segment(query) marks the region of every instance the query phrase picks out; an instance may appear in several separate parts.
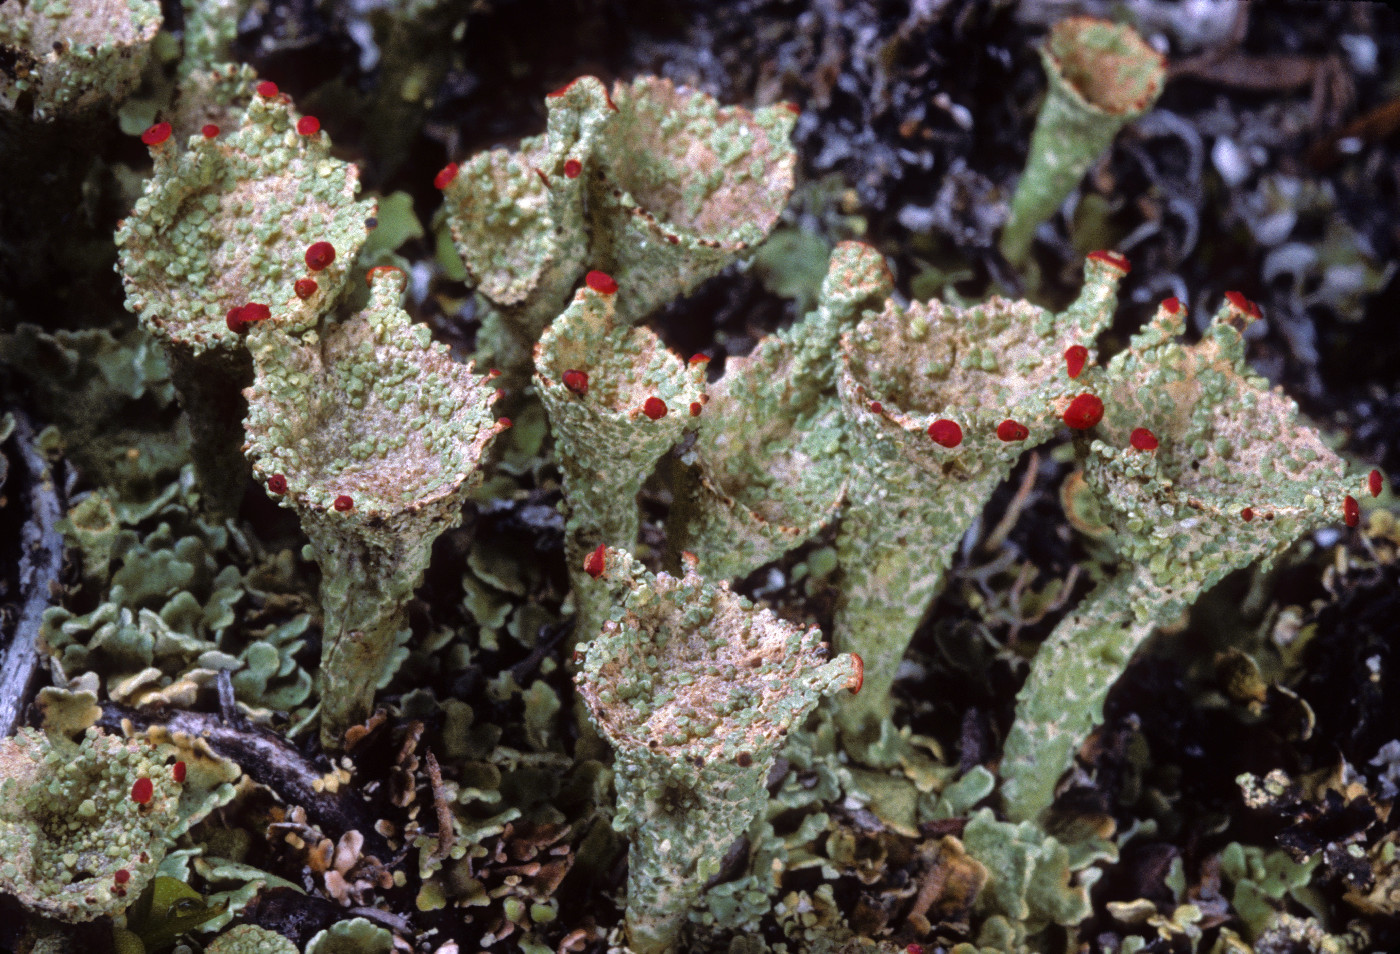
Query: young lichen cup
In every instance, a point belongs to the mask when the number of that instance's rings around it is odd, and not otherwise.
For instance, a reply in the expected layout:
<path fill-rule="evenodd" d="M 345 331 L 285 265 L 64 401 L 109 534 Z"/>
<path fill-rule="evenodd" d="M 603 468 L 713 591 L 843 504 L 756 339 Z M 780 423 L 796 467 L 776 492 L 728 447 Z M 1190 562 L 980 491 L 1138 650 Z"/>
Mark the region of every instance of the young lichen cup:
<path fill-rule="evenodd" d="M 1056 23 L 1039 51 L 1050 84 L 1033 133 L 1027 164 L 1012 200 L 1010 216 L 1000 239 L 1000 250 L 1013 265 L 1025 262 L 1036 227 L 1053 215 L 1093 162 L 1102 154 L 1125 124 L 1145 113 L 1157 100 L 1165 81 L 1164 59 L 1129 26 L 1088 17 L 1069 17 Z"/>
<path fill-rule="evenodd" d="M 812 537 L 837 516 L 844 501 L 850 463 L 846 456 L 846 433 L 836 392 L 833 356 L 842 333 L 852 329 L 866 308 L 880 306 L 892 289 L 892 278 L 880 254 L 869 246 L 847 241 L 834 249 L 816 309 L 793 327 L 763 340 L 749 356 L 729 359 L 724 376 L 709 389 L 709 399 L 699 417 L 696 440 L 681 458 L 691 468 L 680 472 L 668 526 L 671 565 L 678 565 L 681 551 L 694 552 L 704 577 L 729 580 L 748 574 Z"/>
<path fill-rule="evenodd" d="M 547 409 L 563 476 L 566 505 L 566 548 L 577 615 L 576 635 L 583 640 L 595 635 L 607 606 L 607 595 L 583 569 L 584 556 L 601 545 L 634 548 L 641 521 L 636 496 L 660 457 L 696 421 L 691 412 L 704 402 L 704 366 L 683 362 L 646 326 L 629 327 L 615 320 L 615 302 L 621 288 L 608 276 L 594 271 L 566 311 L 550 326 L 535 349 L 535 387 Z"/>

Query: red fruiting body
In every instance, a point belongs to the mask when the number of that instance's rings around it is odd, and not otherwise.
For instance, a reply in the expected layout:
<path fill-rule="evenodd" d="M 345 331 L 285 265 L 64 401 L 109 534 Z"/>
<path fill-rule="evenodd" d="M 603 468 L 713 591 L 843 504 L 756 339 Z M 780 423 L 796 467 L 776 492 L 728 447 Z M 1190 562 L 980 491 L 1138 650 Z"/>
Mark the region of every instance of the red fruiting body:
<path fill-rule="evenodd" d="M 134 802 L 143 805 L 151 801 L 154 793 L 154 788 L 152 780 L 148 777 L 143 777 L 137 779 L 133 785 L 131 791 L 131 797 Z"/>
<path fill-rule="evenodd" d="M 1104 250 L 1098 250 L 1088 254 L 1088 259 L 1102 262 L 1120 270 L 1126 276 L 1130 271 L 1130 265 L 1126 257 L 1116 251 Z"/>
<path fill-rule="evenodd" d="M 309 136 L 319 132 L 321 125 L 318 119 L 313 116 L 304 116 L 297 121 L 296 128 L 298 133 L 304 136 Z"/>
<path fill-rule="evenodd" d="M 858 694 L 862 688 L 864 671 L 863 658 L 857 653 L 851 653 L 854 668 L 854 672 L 845 685 L 851 691 L 852 695 Z"/>
<path fill-rule="evenodd" d="M 129 882 L 131 876 L 129 870 L 125 869 L 119 869 L 114 873 L 113 878 L 114 882 L 119 885 L 123 885 Z"/>
<path fill-rule="evenodd" d="M 587 287 L 601 294 L 614 294 L 618 289 L 618 283 L 608 274 L 597 270 L 593 270 L 586 273 L 585 280 Z"/>
<path fill-rule="evenodd" d="M 511 418 L 505 417 L 498 418 L 498 422 L 502 427 L 507 429 L 513 426 Z"/>
<path fill-rule="evenodd" d="M 1174 315 L 1180 311 L 1181 307 L 1181 303 L 1177 297 L 1173 296 L 1166 299 L 1161 303 L 1161 307 L 1167 312 Z"/>
<path fill-rule="evenodd" d="M 297 297 L 302 300 L 307 300 L 317 292 L 318 288 L 318 284 L 313 278 L 303 278 L 297 280 L 294 285 L 294 291 Z"/>
<path fill-rule="evenodd" d="M 929 425 L 928 432 L 931 439 L 936 443 L 946 448 L 955 448 L 961 443 L 963 435 L 961 427 L 955 422 L 947 419 L 938 419 Z"/>
<path fill-rule="evenodd" d="M 154 146 L 163 143 L 169 139 L 172 133 L 172 125 L 166 121 L 152 125 L 141 134 L 141 141 L 148 146 Z"/>
<path fill-rule="evenodd" d="M 1239 310 L 1256 319 L 1261 318 L 1261 313 L 1256 303 L 1248 299 L 1241 292 L 1232 290 L 1225 293 L 1225 297 L 1229 303 Z"/>
<path fill-rule="evenodd" d="M 246 331 L 246 324 L 242 318 L 243 306 L 234 306 L 227 311 L 226 318 L 226 325 L 228 329 L 236 333 L 241 334 Z"/>
<path fill-rule="evenodd" d="M 288 486 L 285 476 L 279 473 L 271 475 L 267 482 L 267 488 L 269 492 L 279 495 L 283 495 L 287 493 Z"/>
<path fill-rule="evenodd" d="M 445 190 L 458 174 L 459 168 L 458 164 L 454 163 L 449 163 L 438 172 L 433 181 L 434 187 L 440 190 Z"/>
<path fill-rule="evenodd" d="M 800 116 L 801 114 L 801 107 L 797 104 L 786 100 L 782 105 L 790 112 L 795 115 Z"/>
<path fill-rule="evenodd" d="M 564 372 L 562 379 L 564 386 L 571 392 L 581 397 L 587 395 L 589 387 L 589 376 L 585 371 L 571 369 Z"/>
<path fill-rule="evenodd" d="M 354 503 L 352 497 L 348 495 L 338 495 L 333 503 L 333 508 L 338 512 L 347 512 L 353 509 Z"/>
<path fill-rule="evenodd" d="M 1379 470 L 1375 469 L 1370 471 L 1368 479 L 1368 489 L 1373 497 L 1378 497 L 1383 489 L 1383 479 Z"/>
<path fill-rule="evenodd" d="M 1016 442 L 1024 440 L 1030 435 L 1027 427 L 1013 419 L 1006 419 L 997 426 L 996 433 L 998 438 L 1004 442 Z"/>
<path fill-rule="evenodd" d="M 872 413 L 879 414 L 883 414 L 883 406 L 881 402 L 877 401 L 872 401 L 869 407 Z"/>
<path fill-rule="evenodd" d="M 489 380 L 494 378 L 500 376 L 502 372 L 495 368 L 492 368 L 488 370 L 486 377 Z"/>
<path fill-rule="evenodd" d="M 606 546 L 601 544 L 589 554 L 585 561 L 584 569 L 592 578 L 597 579 L 602 575 L 605 569 L 606 557 Z"/>
<path fill-rule="evenodd" d="M 1153 432 L 1146 428 L 1140 427 L 1135 429 L 1130 433 L 1129 442 L 1133 448 L 1142 451 L 1151 451 L 1157 449 L 1159 442 Z"/>
<path fill-rule="evenodd" d="M 272 98 L 278 95 L 279 90 L 276 84 L 270 81 L 262 81 L 256 85 L 256 90 L 259 95 L 265 98 Z"/>
<path fill-rule="evenodd" d="M 402 270 L 395 266 L 374 266 L 366 272 L 366 284 L 372 286 L 375 278 L 381 274 L 396 273 L 401 273 Z"/>
<path fill-rule="evenodd" d="M 924 950 L 920 944 L 913 943 L 906 945 L 905 954 L 924 954 Z"/>
<path fill-rule="evenodd" d="M 1081 345 L 1072 345 L 1064 353 L 1068 375 L 1071 380 L 1077 378 L 1082 371 L 1087 361 L 1088 351 L 1086 347 Z"/>
<path fill-rule="evenodd" d="M 699 401 L 690 403 L 690 415 L 697 418 L 702 412 L 702 405 Z"/>
<path fill-rule="evenodd" d="M 1098 424 L 1104 415 L 1104 407 L 1102 402 L 1097 396 L 1087 393 L 1082 393 L 1073 399 L 1063 415 L 1064 423 L 1074 430 L 1087 430 Z"/>
<path fill-rule="evenodd" d="M 1246 522 L 1250 522 L 1254 517 L 1254 513 L 1251 507 L 1244 507 L 1240 512 L 1241 518 Z"/>
<path fill-rule="evenodd" d="M 581 173 L 582 169 L 581 162 L 576 159 L 567 159 L 564 164 L 563 171 L 566 178 L 573 179 L 577 178 Z"/>
<path fill-rule="evenodd" d="M 172 767 L 172 778 L 178 783 L 184 783 L 187 776 L 187 764 L 183 761 L 177 761 Z"/>
<path fill-rule="evenodd" d="M 559 88 L 547 94 L 547 98 L 557 98 L 565 95 L 578 80 L 574 80 Z"/>
<path fill-rule="evenodd" d="M 1360 516 L 1359 505 L 1355 498 L 1350 495 L 1346 495 L 1343 504 L 1343 512 L 1345 525 L 1352 528 L 1358 526 Z"/>
<path fill-rule="evenodd" d="M 334 247 L 329 241 L 317 241 L 307 248 L 304 256 L 307 266 L 313 271 L 320 271 L 327 267 L 334 262 L 336 255 Z"/>
<path fill-rule="evenodd" d="M 645 415 L 652 420 L 658 420 L 666 415 L 668 411 L 666 403 L 658 397 L 653 396 L 646 399 L 644 404 L 642 410 Z"/>
<path fill-rule="evenodd" d="M 201 130 L 202 135 L 207 139 L 211 139 L 217 137 L 220 132 L 220 127 L 211 123 L 203 126 Z"/>
<path fill-rule="evenodd" d="M 711 357 L 702 353 L 697 353 L 691 356 L 688 363 L 692 365 L 711 362 Z"/>

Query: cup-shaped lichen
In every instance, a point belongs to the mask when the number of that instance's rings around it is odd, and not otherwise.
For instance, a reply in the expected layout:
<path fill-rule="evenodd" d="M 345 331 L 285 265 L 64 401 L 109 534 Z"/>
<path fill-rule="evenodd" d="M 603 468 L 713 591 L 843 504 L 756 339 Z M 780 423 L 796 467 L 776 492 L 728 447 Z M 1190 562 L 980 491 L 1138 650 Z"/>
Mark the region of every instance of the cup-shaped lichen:
<path fill-rule="evenodd" d="M 768 795 L 764 784 L 785 734 L 800 723 L 824 695 L 860 687 L 860 660 L 847 655 L 828 661 L 819 630 L 794 626 L 732 593 L 726 584 L 711 585 L 696 575 L 692 560 L 679 580 L 665 573 L 652 576 L 625 551 L 610 549 L 600 556 L 599 576 L 614 596 L 615 609 L 599 636 L 590 643 L 575 680 L 597 726 L 616 748 L 615 781 L 619 801 L 613 827 L 630 837 L 627 920 L 631 949 L 641 954 L 675 950 L 690 907 L 701 895 L 706 881 L 719 871 L 725 852 L 764 808 Z"/>
<path fill-rule="evenodd" d="M 711 388 L 695 441 L 683 458 L 695 468 L 676 492 L 667 532 L 674 553 L 693 552 L 702 575 L 719 580 L 743 576 L 807 540 L 834 518 L 843 501 L 849 463 L 844 454 L 845 428 L 836 394 L 833 355 L 841 334 L 853 328 L 865 307 L 879 306 L 892 290 L 891 277 L 878 251 L 858 243 L 843 243 L 834 250 L 816 310 L 792 328 L 765 339 L 749 356 L 729 360 L 724 377 Z"/>
<path fill-rule="evenodd" d="M 656 307 L 690 290 L 761 240 L 773 226 L 792 189 L 795 155 L 788 141 L 794 118 L 786 108 L 772 107 L 756 111 L 721 107 L 706 94 L 676 89 L 669 81 L 647 78 L 616 86 L 611 96 L 598 80 L 585 76 L 548 96 L 549 119 L 546 134 L 524 140 L 516 151 L 494 150 L 438 174 L 456 244 L 481 294 L 493 304 L 487 328 L 499 364 L 509 370 L 533 344 L 588 266 L 605 271 L 619 282 L 617 314 L 624 323 L 637 322 Z"/>
<path fill-rule="evenodd" d="M 659 457 L 678 440 L 700 411 L 704 400 L 704 364 L 687 363 L 671 352 L 649 328 L 620 326 L 614 319 L 618 285 L 601 272 L 592 272 L 568 309 L 550 326 L 536 347 L 535 387 L 548 410 L 567 501 L 566 548 L 578 614 L 577 637 L 592 638 L 601 622 L 607 596 L 583 569 L 584 556 L 601 545 L 633 549 L 641 523 L 636 497 Z"/>
<path fill-rule="evenodd" d="M 1085 285 L 1078 299 L 1058 316 L 1032 304 L 996 299 L 965 309 L 934 302 L 903 307 L 891 302 L 842 339 L 838 384 L 855 445 L 850 502 L 836 541 L 843 577 L 833 636 L 839 648 L 860 653 L 867 666 L 866 692 L 843 705 L 839 718 L 846 733 L 868 735 L 889 712 L 891 683 L 903 654 L 941 584 L 957 544 L 1024 450 L 1049 438 L 1061 423 L 1062 406 L 1083 388 L 1077 380 L 1098 333 L 1112 321 L 1118 284 L 1128 265 L 1114 253 L 1097 252 L 1085 264 Z"/>
<path fill-rule="evenodd" d="M 366 236 L 365 218 L 373 214 L 373 202 L 355 202 L 359 176 L 355 167 L 330 157 L 327 135 L 299 122 L 284 97 L 265 82 L 246 108 L 238 130 L 190 137 L 188 149 L 180 150 L 167 123 L 148 131 L 156 170 L 143 195 L 116 233 L 127 306 L 165 347 L 182 405 L 191 419 L 195 461 L 208 494 L 219 509 L 236 508 L 246 470 L 237 455 L 244 407 L 239 393 L 251 378 L 251 366 L 241 338 L 251 324 L 270 321 L 289 331 L 305 331 L 333 303 L 346 282 L 348 270 Z"/>
<path fill-rule="evenodd" d="M 376 686 L 390 676 L 394 647 L 405 622 L 405 607 L 428 565 L 433 540 L 459 522 L 465 498 L 481 481 L 480 461 L 492 439 L 509 424 L 495 421 L 490 409 L 496 394 L 488 379 L 451 360 L 445 345 L 433 343 L 427 325 L 415 325 L 399 305 L 405 278 L 396 268 L 371 272 L 371 302 L 363 312 L 298 339 L 273 326 L 257 327 L 249 334 L 257 378 L 248 392 L 247 451 L 257 475 L 281 503 L 296 510 L 322 572 L 321 599 L 324 621 L 320 681 L 322 742 L 338 748 L 345 729 L 368 715 Z"/>
<path fill-rule="evenodd" d="M 1126 123 L 1144 114 L 1157 100 L 1165 80 L 1164 59 L 1129 26 L 1088 17 L 1069 17 L 1054 25 L 1039 52 L 1050 84 L 1032 138 L 1028 160 L 1011 204 L 1011 213 L 1000 240 L 1001 251 L 1013 264 L 1025 261 L 1035 228 L 1053 215 L 1091 165 L 1099 157 Z"/>
<path fill-rule="evenodd" d="M 606 88 L 594 77 L 583 77 L 547 98 L 548 124 L 546 135 L 525 139 L 515 151 L 496 149 L 476 155 L 458 169 L 450 165 L 440 175 L 455 244 L 479 293 L 492 303 L 495 361 L 510 372 L 527 366 L 534 343 L 567 302 L 568 296 L 584 272 L 589 248 L 584 223 L 584 168 L 592 163 L 593 141 L 611 116 Z"/>
<path fill-rule="evenodd" d="M 1103 699 L 1138 645 L 1158 625 L 1172 621 L 1228 572 L 1277 557 L 1302 535 L 1333 520 L 1355 524 L 1364 481 L 1349 479 L 1345 465 L 1313 429 L 1299 421 L 1295 403 L 1247 369 L 1241 331 L 1259 316 L 1254 304 L 1232 292 L 1198 344 L 1181 344 L 1184 308 L 1174 298 L 1164 302 L 1153 319 L 1105 369 L 1085 375 L 1104 398 L 1102 423 L 1079 439 L 1086 481 L 1096 495 L 1125 567 L 1103 584 L 1043 644 L 1018 699 L 1017 717 L 1002 762 L 1006 810 L 1014 820 L 1033 819 L 1051 804 L 1056 781 L 1070 763 L 1074 748 L 1101 715 Z"/>
<path fill-rule="evenodd" d="M 14 895 L 29 909 L 65 921 L 85 921 L 122 911 L 141 893 L 155 873 L 177 829 L 185 768 L 182 762 L 171 763 L 167 749 L 138 740 L 121 740 L 90 727 L 80 743 L 22 728 L 14 738 L 0 740 L 0 891 Z"/>
<path fill-rule="evenodd" d="M 615 84 L 612 94 L 617 114 L 599 136 L 589 186 L 588 216 L 592 233 L 590 260 L 620 282 L 619 313 L 630 321 L 639 320 L 660 305 L 691 290 L 768 235 L 792 191 L 795 153 L 788 141 L 796 118 L 785 106 L 769 106 L 752 113 L 740 107 L 722 107 L 707 94 L 675 87 L 670 80 L 643 76 L 629 84 Z"/>
<path fill-rule="evenodd" d="M 135 86 L 162 21 L 158 0 L 31 0 L 4 4 L 0 22 L 0 96 L 0 107 L 12 110 L 19 108 L 40 120 L 118 101 Z"/>

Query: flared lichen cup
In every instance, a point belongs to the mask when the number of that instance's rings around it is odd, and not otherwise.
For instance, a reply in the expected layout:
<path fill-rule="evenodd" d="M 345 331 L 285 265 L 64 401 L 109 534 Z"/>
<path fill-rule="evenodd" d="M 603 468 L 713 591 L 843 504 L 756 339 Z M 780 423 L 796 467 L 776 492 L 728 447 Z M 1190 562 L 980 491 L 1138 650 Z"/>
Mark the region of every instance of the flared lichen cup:
<path fill-rule="evenodd" d="M 1198 343 L 1182 343 L 1185 308 L 1174 298 L 1163 303 L 1154 317 L 1104 369 L 1092 369 L 1086 383 L 1102 396 L 1101 420 L 1076 439 L 1087 482 L 1124 564 L 1042 643 L 1019 697 L 1002 764 L 1004 806 L 1012 820 L 1035 820 L 1051 806 L 1056 784 L 1085 735 L 1101 719 L 1104 698 L 1139 646 L 1157 627 L 1173 621 L 1229 572 L 1280 556 L 1298 538 L 1332 521 L 1356 525 L 1365 481 L 1349 474 L 1346 464 L 1300 416 L 1292 400 L 1250 371 L 1244 360 L 1243 330 L 1260 316 L 1256 306 L 1232 291 Z"/>
<path fill-rule="evenodd" d="M 156 124 L 143 137 L 150 147 L 156 170 L 130 215 L 120 225 L 115 236 L 127 307 L 161 344 L 170 362 L 172 379 L 190 423 L 193 457 L 210 510 L 224 516 L 235 514 L 248 475 L 240 453 L 245 406 L 241 392 L 252 379 L 252 367 L 243 339 L 251 325 L 270 322 L 288 333 L 308 332 L 336 301 L 348 281 L 350 267 L 368 233 L 365 220 L 374 214 L 374 202 L 355 200 L 359 188 L 357 167 L 331 157 L 329 137 L 300 119 L 273 83 L 258 84 L 237 128 L 226 131 L 213 126 L 178 143 L 169 122 Z"/>
<path fill-rule="evenodd" d="M 649 573 L 624 550 L 601 549 L 590 566 L 615 602 L 601 633 L 584 647 L 576 682 L 597 728 L 616 747 L 615 777 L 619 805 L 613 826 L 629 838 L 627 928 L 631 949 L 639 954 L 678 951 L 691 905 L 702 896 L 706 882 L 719 871 L 728 848 L 766 807 L 766 780 L 785 737 L 827 695 L 860 688 L 860 661 L 846 654 L 830 660 L 819 629 L 794 626 L 731 592 L 727 585 L 704 582 L 688 560 L 683 577 Z"/>
<path fill-rule="evenodd" d="M 452 360 L 445 345 L 433 342 L 428 326 L 414 323 L 399 305 L 406 279 L 398 269 L 373 269 L 368 308 L 342 321 L 326 322 L 318 332 L 296 337 L 268 324 L 249 333 L 257 376 L 248 391 L 247 452 L 270 495 L 297 513 L 321 570 L 322 654 L 319 674 L 321 738 L 325 748 L 339 749 L 346 729 L 368 717 L 376 688 L 394 673 L 396 647 L 406 628 L 406 606 L 428 565 L 434 539 L 460 522 L 467 495 L 481 483 L 483 458 L 494 437 L 510 425 L 491 414 L 496 392 L 490 378 Z"/>
<path fill-rule="evenodd" d="M 1095 252 L 1085 264 L 1085 284 L 1078 299 L 1059 315 L 1025 302 L 996 298 L 964 309 L 935 301 L 903 307 L 892 301 L 842 338 L 837 382 L 852 441 L 852 479 L 836 545 L 842 575 L 833 636 L 838 649 L 859 652 L 866 663 L 866 688 L 859 699 L 845 700 L 837 716 L 850 749 L 857 751 L 876 738 L 891 709 L 890 689 L 904 652 L 941 585 L 958 543 L 1024 451 L 1050 438 L 1064 422 L 1064 408 L 1085 388 L 1078 378 L 1091 355 L 1095 337 L 1111 323 L 1127 262 L 1113 252 Z"/>

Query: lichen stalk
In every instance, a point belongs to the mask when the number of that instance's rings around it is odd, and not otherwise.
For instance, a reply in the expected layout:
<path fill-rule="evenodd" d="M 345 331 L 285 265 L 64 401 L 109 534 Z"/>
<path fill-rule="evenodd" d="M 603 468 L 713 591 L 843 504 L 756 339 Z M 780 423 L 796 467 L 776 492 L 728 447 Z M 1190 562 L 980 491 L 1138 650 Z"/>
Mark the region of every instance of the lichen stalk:
<path fill-rule="evenodd" d="M 892 279 L 880 254 L 868 246 L 848 241 L 834 250 L 816 309 L 796 325 L 764 340 L 749 356 L 729 359 L 724 377 L 709 389 L 709 399 L 698 419 L 697 439 L 682 459 L 694 469 L 680 476 L 668 525 L 669 565 L 678 566 L 681 551 L 694 553 L 702 576 L 717 579 L 740 578 L 806 541 L 834 519 L 844 502 L 849 462 L 845 457 L 846 433 L 835 386 L 835 368 L 831 359 L 842 333 L 852 330 L 866 308 L 881 305 L 892 289 Z"/>

